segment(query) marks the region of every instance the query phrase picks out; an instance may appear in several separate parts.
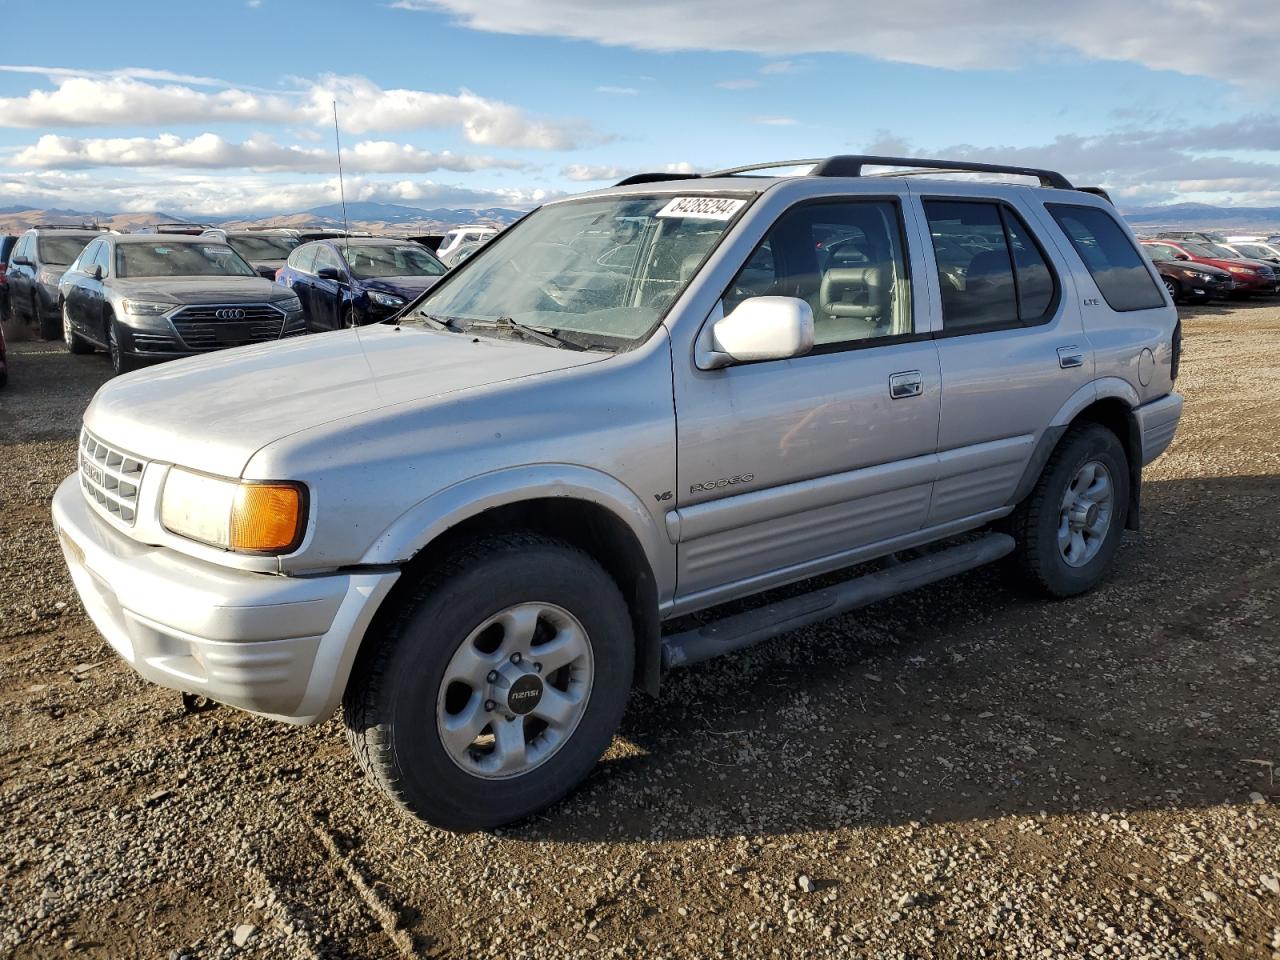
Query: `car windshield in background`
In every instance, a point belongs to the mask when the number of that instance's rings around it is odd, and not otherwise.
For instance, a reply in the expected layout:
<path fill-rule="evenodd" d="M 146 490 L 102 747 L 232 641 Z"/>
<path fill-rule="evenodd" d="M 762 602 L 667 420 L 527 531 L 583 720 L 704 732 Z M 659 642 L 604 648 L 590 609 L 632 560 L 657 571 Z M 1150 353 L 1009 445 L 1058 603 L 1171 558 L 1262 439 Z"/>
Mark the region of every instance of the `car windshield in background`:
<path fill-rule="evenodd" d="M 249 265 L 226 244 L 216 243 L 158 242 L 122 243 L 116 247 L 116 275 L 121 278 L 199 276 L 258 276 Z"/>
<path fill-rule="evenodd" d="M 746 205 L 748 198 L 723 196 L 620 196 L 560 203 L 544 207 L 485 245 L 466 269 L 441 282 L 402 322 L 420 315 L 456 324 L 507 319 L 590 345 L 621 347 L 645 340 Z"/>
<path fill-rule="evenodd" d="M 1189 254 L 1196 257 L 1212 259 L 1235 259 L 1236 255 L 1229 252 L 1215 252 L 1215 249 L 1209 244 L 1184 242 L 1181 245 Z"/>
<path fill-rule="evenodd" d="M 443 264 L 418 244 L 410 243 L 396 246 L 369 244 L 345 244 L 342 249 L 351 271 L 357 278 L 366 279 L 389 277 L 420 276 L 441 276 L 447 271 Z"/>
<path fill-rule="evenodd" d="M 281 236 L 255 236 L 251 237 L 235 237 L 228 240 L 229 245 L 246 260 L 257 261 L 284 260 L 299 243 L 296 238 Z"/>
<path fill-rule="evenodd" d="M 96 235 L 87 233 L 85 236 L 47 237 L 41 237 L 38 243 L 39 259 L 42 264 L 65 266 L 71 264 L 83 249 Z"/>
<path fill-rule="evenodd" d="M 1258 259 L 1269 259 L 1274 258 L 1278 255 L 1275 250 L 1263 245 L 1247 244 L 1235 244 L 1235 249 L 1242 255 L 1249 258 Z"/>

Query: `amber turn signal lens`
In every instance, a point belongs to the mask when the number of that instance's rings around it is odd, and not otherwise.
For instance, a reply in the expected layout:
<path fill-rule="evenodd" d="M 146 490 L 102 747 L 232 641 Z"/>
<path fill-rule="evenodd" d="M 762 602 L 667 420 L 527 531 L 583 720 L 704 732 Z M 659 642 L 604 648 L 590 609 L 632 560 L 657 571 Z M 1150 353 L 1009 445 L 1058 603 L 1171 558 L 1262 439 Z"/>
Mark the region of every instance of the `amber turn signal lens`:
<path fill-rule="evenodd" d="M 237 551 L 282 552 L 297 546 L 301 539 L 304 516 L 302 492 L 298 486 L 287 484 L 242 484 L 237 489 L 230 524 L 230 548 Z"/>

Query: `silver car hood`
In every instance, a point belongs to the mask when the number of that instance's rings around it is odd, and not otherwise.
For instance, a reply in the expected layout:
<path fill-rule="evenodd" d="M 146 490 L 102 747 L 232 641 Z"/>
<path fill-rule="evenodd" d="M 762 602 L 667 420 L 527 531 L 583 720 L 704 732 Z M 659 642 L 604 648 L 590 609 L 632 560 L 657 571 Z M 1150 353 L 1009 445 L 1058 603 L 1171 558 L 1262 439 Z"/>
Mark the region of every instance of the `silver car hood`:
<path fill-rule="evenodd" d="M 208 277 L 113 278 L 108 281 L 110 293 L 131 299 L 150 300 L 188 304 L 230 303 L 261 303 L 283 298 L 289 294 L 285 288 L 259 276 L 212 276 Z"/>
<path fill-rule="evenodd" d="M 146 459 L 174 463 L 222 476 L 239 476 L 255 452 L 280 438 L 330 422 L 398 404 L 423 403 L 448 394 L 600 361 L 610 355 L 597 352 L 577 352 L 536 344 L 377 323 L 369 326 L 237 348 L 155 366 L 112 380 L 100 389 L 85 414 L 85 426 L 103 441 Z"/>

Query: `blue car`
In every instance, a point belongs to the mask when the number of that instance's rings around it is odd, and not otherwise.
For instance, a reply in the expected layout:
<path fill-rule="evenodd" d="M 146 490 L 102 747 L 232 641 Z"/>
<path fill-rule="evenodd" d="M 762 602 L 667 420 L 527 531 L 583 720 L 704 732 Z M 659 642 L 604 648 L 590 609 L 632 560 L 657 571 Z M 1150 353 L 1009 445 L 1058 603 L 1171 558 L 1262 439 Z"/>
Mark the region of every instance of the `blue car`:
<path fill-rule="evenodd" d="M 435 284 L 448 269 L 427 249 L 412 241 L 376 238 L 338 238 L 310 242 L 294 249 L 277 275 L 276 281 L 290 288 L 301 301 L 308 332 L 316 332 L 377 322 L 394 316 L 409 302 Z"/>

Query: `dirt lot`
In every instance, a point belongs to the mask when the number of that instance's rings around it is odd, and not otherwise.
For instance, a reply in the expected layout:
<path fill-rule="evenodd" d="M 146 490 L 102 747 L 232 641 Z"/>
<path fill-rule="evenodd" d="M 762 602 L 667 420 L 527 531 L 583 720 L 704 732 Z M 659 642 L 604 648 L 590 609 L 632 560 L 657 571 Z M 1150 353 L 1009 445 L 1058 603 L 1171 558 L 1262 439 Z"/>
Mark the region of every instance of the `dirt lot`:
<path fill-rule="evenodd" d="M 1093 596 L 1048 604 L 1005 586 L 997 570 L 985 570 L 673 676 L 658 702 L 637 695 L 612 750 L 586 785 L 541 818 L 498 834 L 448 835 L 402 819 L 359 774 L 334 721 L 315 729 L 294 729 L 225 709 L 185 716 L 177 695 L 139 682 L 98 638 L 75 597 L 50 528 L 48 499 L 72 468 L 79 413 L 108 372 L 104 356 L 71 357 L 54 344 L 13 345 L 11 382 L 0 404 L 0 955 L 146 957 L 756 957 L 1280 957 L 1280 789 L 1270 765 L 1280 759 L 1280 312 L 1273 303 L 1187 310 L 1183 426 L 1174 447 L 1149 471 L 1142 534 L 1128 535 L 1112 582 Z"/>

